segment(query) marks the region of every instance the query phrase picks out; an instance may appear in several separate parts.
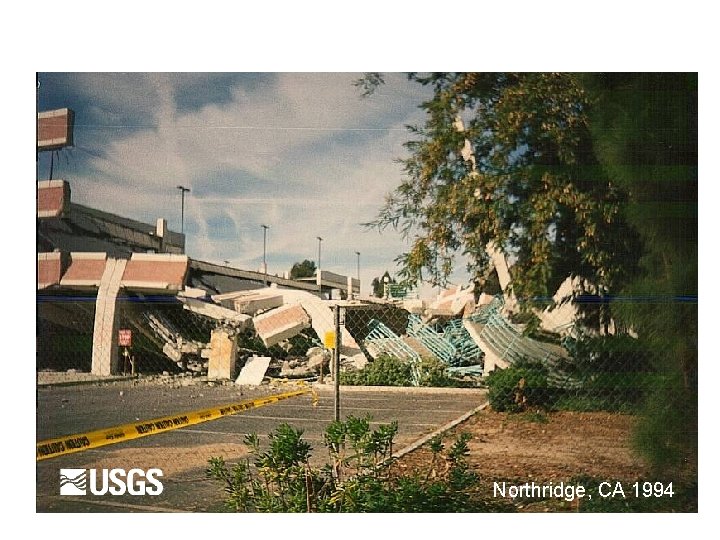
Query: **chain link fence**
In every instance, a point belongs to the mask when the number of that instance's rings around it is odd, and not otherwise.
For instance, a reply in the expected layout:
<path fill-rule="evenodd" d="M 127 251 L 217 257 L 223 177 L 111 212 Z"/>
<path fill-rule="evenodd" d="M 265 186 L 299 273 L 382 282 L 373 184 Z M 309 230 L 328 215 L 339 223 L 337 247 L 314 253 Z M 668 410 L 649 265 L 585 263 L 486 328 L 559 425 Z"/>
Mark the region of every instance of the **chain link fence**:
<path fill-rule="evenodd" d="M 246 324 L 229 326 L 227 321 L 196 313 L 174 297 L 152 298 L 137 296 L 118 299 L 116 306 L 117 332 L 131 334 L 131 342 L 118 341 L 116 375 L 139 375 L 191 373 L 206 376 L 213 350 L 212 333 L 226 327 L 236 346 L 234 377 L 253 356 L 270 357 L 266 377 L 327 381 L 332 379 L 331 351 L 340 346 L 340 383 L 354 385 L 442 386 L 489 387 L 491 405 L 498 410 L 521 410 L 536 407 L 587 410 L 634 410 L 648 393 L 663 383 L 663 374 L 643 341 L 627 333 L 603 334 L 565 325 L 562 332 L 550 332 L 519 322 L 507 311 L 500 297 L 454 314 L 438 313 L 400 299 L 371 302 L 331 302 L 315 299 L 312 310 L 306 303 L 299 319 L 288 305 L 267 310 L 269 316 L 284 310 L 290 319 L 274 323 L 283 326 L 266 335 L 261 329 L 262 312 L 247 317 Z M 96 304 L 95 297 L 67 296 L 38 296 L 37 315 L 37 370 L 91 372 Z M 335 317 L 339 317 L 339 332 L 335 332 Z"/>
<path fill-rule="evenodd" d="M 119 298 L 115 307 L 115 322 L 113 330 L 116 334 L 117 360 L 112 375 L 142 375 L 190 373 L 207 376 L 211 353 L 213 332 L 219 329 L 227 329 L 236 345 L 235 364 L 237 373 L 250 356 L 264 356 L 273 358 L 267 374 L 272 377 L 312 378 L 318 372 L 303 368 L 308 362 L 308 353 L 318 352 L 321 341 L 311 328 L 304 328 L 298 333 L 276 343 L 266 344 L 250 324 L 241 325 L 196 313 L 188 309 L 174 297 L 149 298 L 137 296 Z M 95 296 L 55 296 L 38 296 L 36 326 L 36 367 L 38 372 L 69 372 L 90 373 L 93 369 L 93 342 L 96 323 L 97 300 Z"/>
<path fill-rule="evenodd" d="M 513 322 L 520 317 L 506 311 L 501 296 L 489 302 L 454 315 L 433 315 L 430 309 L 422 312 L 403 309 L 401 301 L 391 306 L 340 306 L 342 324 L 353 337 L 361 354 L 345 361 L 341 382 L 348 384 L 371 384 L 439 386 L 487 386 L 492 407 L 500 411 L 518 411 L 534 409 L 637 411 L 646 396 L 668 382 L 667 371 L 645 341 L 612 325 L 613 332 L 565 323 L 554 333 L 532 324 Z"/>

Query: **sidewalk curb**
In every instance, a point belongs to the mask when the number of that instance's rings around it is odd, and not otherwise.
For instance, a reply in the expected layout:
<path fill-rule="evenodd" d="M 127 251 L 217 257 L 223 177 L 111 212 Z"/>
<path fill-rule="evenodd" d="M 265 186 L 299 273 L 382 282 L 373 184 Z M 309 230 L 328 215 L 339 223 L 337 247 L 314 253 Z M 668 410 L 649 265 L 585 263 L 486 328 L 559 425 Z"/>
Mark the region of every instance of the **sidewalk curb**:
<path fill-rule="evenodd" d="M 127 376 L 119 376 L 117 377 L 101 378 L 97 379 L 71 380 L 51 382 L 36 382 L 36 387 L 50 387 L 90 385 L 114 382 L 123 381 L 129 381 L 138 380 L 137 377 Z"/>
<path fill-rule="evenodd" d="M 474 394 L 486 391 L 486 388 L 469 388 L 447 387 L 426 387 L 406 386 L 402 387 L 396 386 L 360 386 L 340 385 L 340 393 L 366 392 L 403 393 L 449 394 Z M 318 384 L 316 383 L 311 386 L 320 391 L 330 391 L 334 390 L 333 384 Z"/>
<path fill-rule="evenodd" d="M 434 437 L 442 434 L 456 426 L 482 410 L 489 406 L 489 401 L 486 401 L 485 403 L 466 413 L 444 425 L 437 430 L 427 435 L 422 437 L 404 448 L 393 454 L 391 459 L 398 459 L 422 446 Z"/>

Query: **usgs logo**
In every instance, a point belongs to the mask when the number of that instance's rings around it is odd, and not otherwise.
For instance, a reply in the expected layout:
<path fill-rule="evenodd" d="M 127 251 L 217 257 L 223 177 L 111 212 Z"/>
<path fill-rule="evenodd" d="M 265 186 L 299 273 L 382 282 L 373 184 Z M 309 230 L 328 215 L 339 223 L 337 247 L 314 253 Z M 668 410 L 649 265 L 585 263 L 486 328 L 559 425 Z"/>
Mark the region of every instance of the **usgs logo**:
<path fill-rule="evenodd" d="M 108 494 L 115 495 L 149 495 L 153 496 L 160 495 L 163 491 L 163 484 L 157 478 L 164 476 L 161 469 L 153 468 L 146 471 L 134 468 L 126 472 L 124 469 L 60 469 L 60 495 L 86 495 L 88 486 L 91 494 L 102 495 Z"/>

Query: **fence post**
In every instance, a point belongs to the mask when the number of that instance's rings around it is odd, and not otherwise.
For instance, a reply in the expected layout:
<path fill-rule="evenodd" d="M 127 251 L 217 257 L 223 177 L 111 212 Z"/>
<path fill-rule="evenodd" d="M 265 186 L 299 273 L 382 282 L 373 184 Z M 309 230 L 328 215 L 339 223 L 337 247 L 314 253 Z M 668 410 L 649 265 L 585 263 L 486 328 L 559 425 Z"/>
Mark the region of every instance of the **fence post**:
<path fill-rule="evenodd" d="M 335 337 L 335 347 L 333 351 L 334 359 L 333 367 L 334 367 L 333 379 L 334 387 L 334 420 L 339 421 L 340 417 L 340 384 L 339 380 L 340 372 L 340 348 L 341 344 L 340 321 L 340 306 L 335 304 L 334 309 Z"/>

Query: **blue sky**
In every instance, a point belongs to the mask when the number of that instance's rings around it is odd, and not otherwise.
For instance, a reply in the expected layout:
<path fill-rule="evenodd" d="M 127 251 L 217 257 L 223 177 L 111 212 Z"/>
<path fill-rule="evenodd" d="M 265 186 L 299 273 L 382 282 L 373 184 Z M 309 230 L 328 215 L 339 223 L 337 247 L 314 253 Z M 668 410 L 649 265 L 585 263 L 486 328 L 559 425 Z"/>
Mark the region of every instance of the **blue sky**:
<path fill-rule="evenodd" d="M 405 249 L 401 237 L 393 231 L 367 230 L 360 225 L 374 218 L 388 193 L 402 180 L 402 167 L 395 161 L 406 154 L 402 144 L 409 139 L 404 125 L 422 122 L 424 116 L 418 106 L 429 92 L 399 73 L 385 73 L 386 84 L 368 99 L 352 84 L 359 73 L 39 73 L 38 105 L 40 110 L 68 107 L 75 111 L 74 147 L 61 151 L 55 161 L 53 177 L 70 181 L 73 201 L 153 224 L 157 217 L 167 218 L 170 230 L 180 231 L 180 184 L 191 189 L 185 200 L 186 253 L 193 258 L 248 269 L 261 268 L 263 241 L 262 223 L 268 225 L 267 259 L 269 272 L 282 275 L 297 261 L 317 258 L 318 236 L 322 237 L 322 269 L 355 276 L 359 251 L 364 293 L 373 277 L 397 270 L 393 259 Z M 49 176 L 49 154 L 43 154 L 38 162 L 38 180 Z"/>

